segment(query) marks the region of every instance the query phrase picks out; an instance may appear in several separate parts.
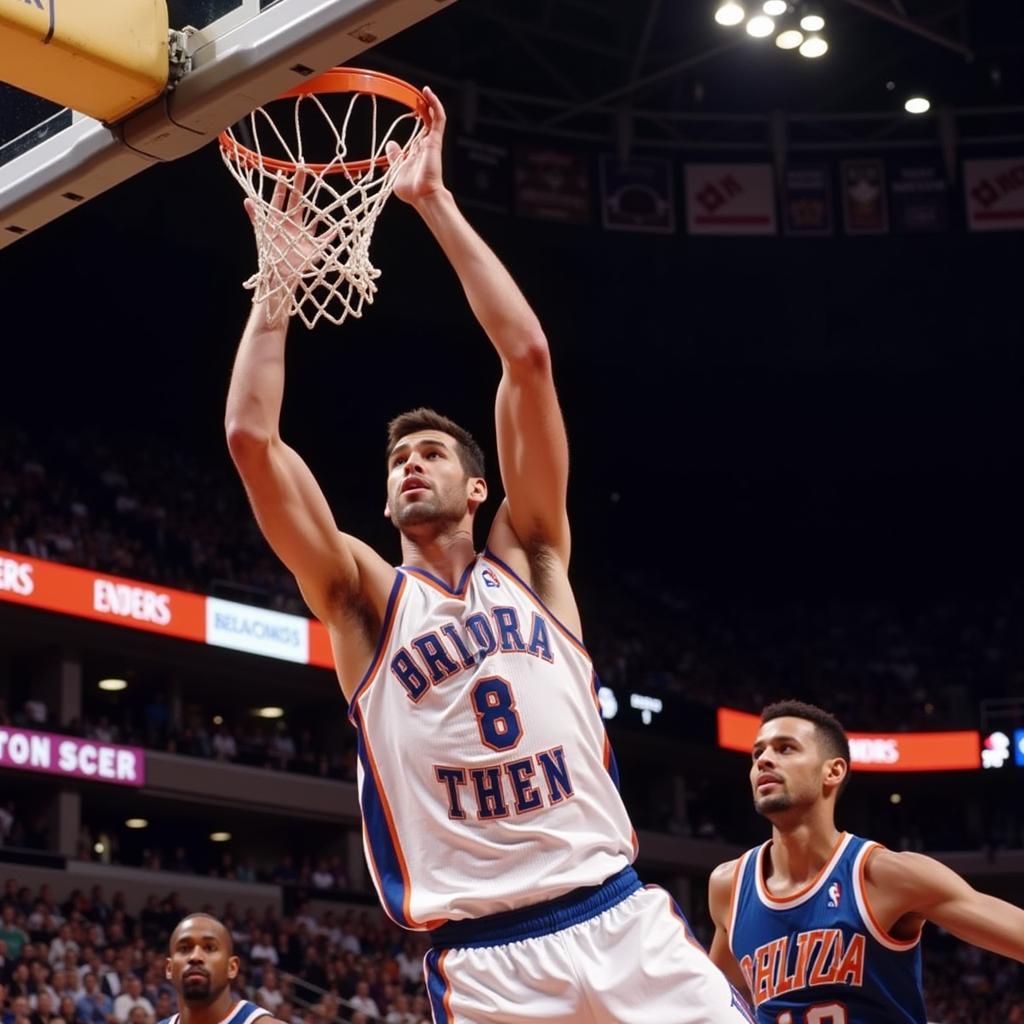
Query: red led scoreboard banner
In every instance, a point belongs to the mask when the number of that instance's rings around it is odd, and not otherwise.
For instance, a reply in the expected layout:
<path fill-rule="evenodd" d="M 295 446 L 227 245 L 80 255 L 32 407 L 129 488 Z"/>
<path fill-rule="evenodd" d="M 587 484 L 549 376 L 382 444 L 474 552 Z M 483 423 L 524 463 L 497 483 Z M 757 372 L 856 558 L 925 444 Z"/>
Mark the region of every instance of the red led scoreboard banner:
<path fill-rule="evenodd" d="M 317 621 L 237 603 L 0 551 L 0 600 L 67 615 L 284 660 L 330 668 L 333 664 L 327 630 Z"/>
<path fill-rule="evenodd" d="M 915 733 L 849 733 L 852 766 L 855 770 L 882 772 L 976 770 L 981 768 L 981 736 L 977 731 L 952 731 Z M 718 723 L 718 742 L 720 747 L 749 754 L 760 727 L 760 716 L 725 708 L 719 708 L 717 713 Z"/>

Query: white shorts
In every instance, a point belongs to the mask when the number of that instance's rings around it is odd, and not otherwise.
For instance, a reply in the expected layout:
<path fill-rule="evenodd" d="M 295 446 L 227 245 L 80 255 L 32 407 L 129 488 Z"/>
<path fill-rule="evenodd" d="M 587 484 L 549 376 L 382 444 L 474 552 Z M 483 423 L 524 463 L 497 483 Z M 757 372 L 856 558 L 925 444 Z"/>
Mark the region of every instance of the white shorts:
<path fill-rule="evenodd" d="M 642 887 L 631 867 L 599 886 L 546 904 L 477 921 L 451 923 L 433 934 L 434 944 L 425 959 L 426 982 L 435 1024 L 519 1024 L 542 1021 L 558 1024 L 755 1024 L 750 1010 L 693 937 L 684 916 L 666 891 L 656 886 Z"/>

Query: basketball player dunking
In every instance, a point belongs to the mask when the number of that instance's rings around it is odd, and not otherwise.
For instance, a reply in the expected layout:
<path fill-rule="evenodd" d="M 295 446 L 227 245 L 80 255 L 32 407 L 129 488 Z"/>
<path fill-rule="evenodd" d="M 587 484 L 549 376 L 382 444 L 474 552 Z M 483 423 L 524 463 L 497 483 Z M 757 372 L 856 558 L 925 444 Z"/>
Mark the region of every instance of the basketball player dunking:
<path fill-rule="evenodd" d="M 281 1024 L 267 1010 L 247 1001 L 234 999 L 230 985 L 239 972 L 239 959 L 234 953 L 231 935 L 220 921 L 209 915 L 199 913 L 183 918 L 171 934 L 165 970 L 166 978 L 172 983 L 177 995 L 179 1012 L 163 1020 L 159 1024 L 256 1024 Z"/>
<path fill-rule="evenodd" d="M 925 921 L 931 921 L 965 941 L 1024 962 L 1024 910 L 977 891 L 948 868 L 929 857 L 909 852 L 892 852 L 868 840 L 836 831 L 835 803 L 849 776 L 850 747 L 840 723 L 828 712 L 796 700 L 766 707 L 754 746 L 750 776 L 756 810 L 773 823 L 772 840 L 715 869 L 709 885 L 709 903 L 716 930 L 710 956 L 741 989 L 749 989 L 760 1024 L 926 1024 L 921 979 L 920 934 Z"/>
<path fill-rule="evenodd" d="M 383 906 L 399 925 L 433 933 L 425 970 L 436 1024 L 516 1024 L 529 1021 L 623 1024 L 742 1024 L 750 1013 L 697 944 L 666 891 L 642 886 L 634 871 L 635 837 L 615 783 L 615 769 L 596 699 L 594 667 L 580 639 L 580 618 L 568 578 L 570 538 L 566 509 L 568 448 L 542 327 L 507 271 L 464 219 L 442 181 L 443 107 L 428 89 L 428 133 L 397 179 L 396 195 L 418 211 L 454 269 L 474 313 L 502 361 L 495 410 L 500 474 L 505 493 L 481 553 L 473 545 L 474 520 L 488 496 L 482 452 L 467 431 L 428 409 L 407 413 L 392 421 L 388 440 L 386 514 L 400 532 L 403 564 L 395 569 L 366 544 L 338 529 L 317 481 L 279 434 L 286 329 L 257 305 L 242 336 L 225 414 L 229 444 L 261 528 L 331 636 L 339 679 L 358 735 L 360 792 L 367 859 Z M 295 232 L 294 205 L 282 188 L 276 200 L 282 233 Z"/>

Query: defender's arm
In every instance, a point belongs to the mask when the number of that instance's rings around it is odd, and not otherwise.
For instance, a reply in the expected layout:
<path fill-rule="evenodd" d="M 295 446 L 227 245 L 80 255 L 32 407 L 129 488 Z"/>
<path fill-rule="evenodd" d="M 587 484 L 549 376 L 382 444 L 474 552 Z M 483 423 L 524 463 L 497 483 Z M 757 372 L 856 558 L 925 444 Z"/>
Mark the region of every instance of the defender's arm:
<path fill-rule="evenodd" d="M 708 888 L 709 910 L 715 927 L 715 931 L 709 952 L 710 959 L 722 971 L 733 986 L 749 1001 L 750 997 L 748 983 L 731 950 L 729 929 L 732 911 L 733 883 L 739 862 L 734 860 L 718 865 L 710 875 Z"/>

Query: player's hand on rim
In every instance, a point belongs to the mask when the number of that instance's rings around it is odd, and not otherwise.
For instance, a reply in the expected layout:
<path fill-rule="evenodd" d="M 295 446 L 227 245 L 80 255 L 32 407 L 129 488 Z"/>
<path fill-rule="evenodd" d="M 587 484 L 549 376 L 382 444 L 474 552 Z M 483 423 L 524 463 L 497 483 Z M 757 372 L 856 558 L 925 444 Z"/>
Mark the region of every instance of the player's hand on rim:
<path fill-rule="evenodd" d="M 445 110 L 438 97 L 430 88 L 425 86 L 422 90 L 428 105 L 426 116 L 426 130 L 405 158 L 396 178 L 394 193 L 402 201 L 414 205 L 445 191 L 442 166 L 442 149 L 446 118 Z M 396 141 L 389 141 L 386 147 L 386 155 L 392 164 L 402 161 L 401 148 Z"/>

